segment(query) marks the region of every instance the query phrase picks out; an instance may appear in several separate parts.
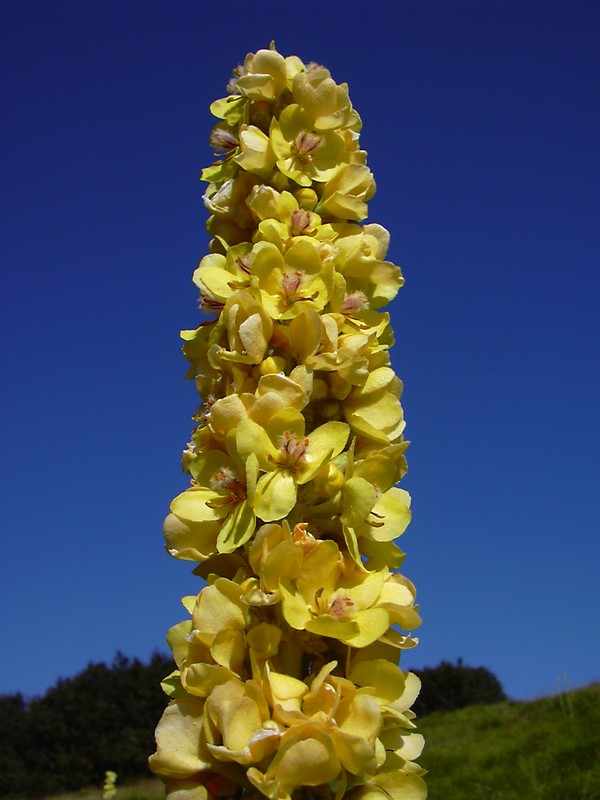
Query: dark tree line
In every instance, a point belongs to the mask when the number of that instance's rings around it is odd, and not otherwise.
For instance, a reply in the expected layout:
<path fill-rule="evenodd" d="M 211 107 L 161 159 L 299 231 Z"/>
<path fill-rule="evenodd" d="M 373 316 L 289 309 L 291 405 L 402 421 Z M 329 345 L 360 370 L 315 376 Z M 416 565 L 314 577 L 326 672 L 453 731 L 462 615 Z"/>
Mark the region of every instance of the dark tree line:
<path fill-rule="evenodd" d="M 460 658 L 456 664 L 444 661 L 434 668 L 425 668 L 421 670 L 412 670 L 420 677 L 422 684 L 421 692 L 412 708 L 419 718 L 436 711 L 449 711 L 472 705 L 500 702 L 507 699 L 500 682 L 490 671 L 483 667 L 476 668 L 465 666 Z"/>
<path fill-rule="evenodd" d="M 34 797 L 49 793 L 95 785 L 101 786 L 106 769 L 115 770 L 123 781 L 148 775 L 147 758 L 154 749 L 154 730 L 167 701 L 159 683 L 174 667 L 170 657 L 156 653 L 147 665 L 118 653 L 110 667 L 104 664 L 91 664 L 75 677 L 61 680 L 41 697 L 28 702 L 19 694 L 0 697 L 0 797 Z"/>
<path fill-rule="evenodd" d="M 111 665 L 91 664 L 75 677 L 61 680 L 41 697 L 28 701 L 20 694 L 0 696 L 0 798 L 33 797 L 92 785 L 101 786 L 105 771 L 110 768 L 118 773 L 120 782 L 148 776 L 147 759 L 154 749 L 154 730 L 167 701 L 159 682 L 174 669 L 171 658 L 156 652 L 148 664 L 117 654 Z M 500 683 L 488 669 L 467 667 L 460 661 L 455 665 L 443 661 L 438 667 L 415 670 L 422 680 L 421 694 L 414 707 L 419 717 L 437 710 L 450 710 L 474 704 L 495 702 L 506 699 Z"/>

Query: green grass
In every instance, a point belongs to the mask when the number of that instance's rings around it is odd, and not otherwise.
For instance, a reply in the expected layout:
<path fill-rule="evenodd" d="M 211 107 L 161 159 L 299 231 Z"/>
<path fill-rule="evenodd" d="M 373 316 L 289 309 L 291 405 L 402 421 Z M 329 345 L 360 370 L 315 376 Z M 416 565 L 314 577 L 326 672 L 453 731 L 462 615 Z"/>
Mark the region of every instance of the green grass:
<path fill-rule="evenodd" d="M 426 739 L 426 749 L 419 761 L 430 773 L 425 777 L 429 788 L 429 800 L 600 800 L 600 683 L 586 688 L 531 702 L 504 702 L 487 706 L 475 706 L 454 712 L 435 713 L 421 720 L 419 726 Z M 130 786 L 118 786 L 116 800 L 159 800 L 165 796 L 160 781 L 146 780 Z M 101 800 L 103 790 L 99 789 L 59 795 L 45 800 Z"/>
<path fill-rule="evenodd" d="M 429 789 L 429 800 L 600 800 L 600 683 L 587 688 L 531 702 L 504 702 L 489 706 L 475 706 L 452 712 L 436 713 L 424 718 L 418 726 L 428 743 L 419 763 L 429 771 L 426 779 Z"/>
<path fill-rule="evenodd" d="M 117 779 L 117 789 L 115 800 L 164 800 L 165 796 L 164 784 L 160 780 L 151 778 L 139 781 L 133 784 L 120 786 Z M 69 792 L 48 796 L 39 800 L 102 800 L 102 786 L 96 788 L 84 789 L 74 792 Z"/>

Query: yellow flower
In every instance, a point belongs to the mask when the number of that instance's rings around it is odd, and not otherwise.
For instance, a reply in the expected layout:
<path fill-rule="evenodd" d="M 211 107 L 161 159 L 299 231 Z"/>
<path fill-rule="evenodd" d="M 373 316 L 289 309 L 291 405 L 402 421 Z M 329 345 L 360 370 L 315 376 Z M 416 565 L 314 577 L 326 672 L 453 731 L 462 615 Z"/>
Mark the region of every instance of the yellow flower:
<path fill-rule="evenodd" d="M 242 229 L 251 229 L 253 225 L 252 217 L 245 201 L 252 189 L 258 182 L 258 178 L 246 172 L 238 172 L 236 176 L 226 181 L 220 186 L 213 184 L 208 188 L 204 196 L 204 202 L 207 209 L 218 218 L 236 225 Z"/>
<path fill-rule="evenodd" d="M 348 162 L 354 145 L 334 131 L 314 131 L 312 121 L 306 111 L 296 104 L 291 104 L 284 109 L 278 119 L 274 118 L 271 123 L 269 135 L 272 147 L 277 159 L 277 166 L 281 173 L 301 186 L 310 187 L 313 181 L 325 182 L 335 174 L 341 161 Z"/>
<path fill-rule="evenodd" d="M 279 747 L 280 733 L 278 726 L 271 721 L 268 706 L 257 683 L 252 680 L 243 682 L 235 677 L 215 687 L 208 698 L 205 707 L 205 715 L 207 734 L 207 749 L 217 761 L 232 761 L 242 764 L 256 763 L 274 752 Z"/>
<path fill-rule="evenodd" d="M 265 773 L 254 767 L 248 768 L 247 775 L 252 784 L 264 795 L 272 800 L 291 800 L 292 792 L 299 786 L 318 786 L 329 782 L 338 776 L 341 766 L 329 735 L 317 726 L 308 723 L 303 726 L 296 726 L 290 730 L 281 738 L 277 752 Z"/>
<path fill-rule="evenodd" d="M 243 169 L 263 179 L 268 179 L 271 175 L 275 166 L 276 158 L 269 139 L 259 128 L 253 125 L 241 126 L 239 133 L 240 147 L 240 153 L 234 157 L 235 162 Z"/>
<path fill-rule="evenodd" d="M 389 233 L 383 226 L 373 223 L 363 226 L 348 224 L 335 227 L 338 234 L 334 244 L 334 261 L 336 267 L 344 277 L 346 291 L 352 296 L 359 292 L 364 295 L 368 307 L 376 310 L 393 300 L 404 282 L 400 268 L 385 259 L 389 245 Z"/>
<path fill-rule="evenodd" d="M 397 623 L 407 628 L 416 627 L 421 621 L 414 609 L 414 587 L 399 576 L 390 574 L 385 570 L 366 572 L 343 556 L 335 542 L 322 539 L 318 545 L 304 556 L 298 574 L 293 578 L 282 578 L 279 582 L 284 617 L 292 628 L 321 636 L 331 637 L 353 647 L 366 647 L 386 634 L 390 625 Z M 283 576 L 287 570 L 281 569 Z"/>
<path fill-rule="evenodd" d="M 258 229 L 253 237 L 254 241 L 267 241 L 276 245 L 280 252 L 285 253 L 296 237 L 310 236 L 319 242 L 333 238 L 338 235 L 331 224 L 322 224 L 321 218 L 309 208 L 302 207 L 297 197 L 287 191 L 279 192 L 269 186 L 259 186 L 253 190 L 247 201 L 247 205 L 258 220 Z"/>
<path fill-rule="evenodd" d="M 375 194 L 375 183 L 371 172 L 365 165 L 350 163 L 340 166 L 337 170 L 325 183 L 320 201 L 316 209 L 317 213 L 339 218 L 343 220 L 362 220 L 369 214 L 366 203 Z"/>
<path fill-rule="evenodd" d="M 298 237 L 290 246 L 283 255 L 276 245 L 269 242 L 259 242 L 254 246 L 251 273 L 255 276 L 264 309 L 274 319 L 292 319 L 307 307 L 319 311 L 325 307 L 329 299 L 328 283 L 330 283 L 332 270 L 322 263 L 318 244 L 307 237 Z"/>
<path fill-rule="evenodd" d="M 420 679 L 414 673 L 404 673 L 397 664 L 383 658 L 371 660 L 362 657 L 363 650 L 355 657 L 348 679 L 363 689 L 368 688 L 380 705 L 383 714 L 387 717 L 385 730 L 398 728 L 411 729 L 415 727 L 413 722 L 414 712 L 409 710 L 418 696 L 421 686 Z M 394 724 L 389 723 L 391 718 Z"/>
<path fill-rule="evenodd" d="M 293 409 L 278 411 L 262 427 L 249 418 L 241 421 L 237 428 L 236 439 L 237 449 L 243 459 L 254 453 L 263 472 L 256 485 L 254 508 L 258 517 L 266 522 L 285 518 L 296 502 L 297 487 L 310 481 L 326 461 L 341 452 L 348 438 L 349 428 L 345 423 L 333 421 L 320 426 L 306 436 L 305 431 L 305 419 L 301 413 Z"/>
<path fill-rule="evenodd" d="M 273 328 L 272 322 L 262 305 L 249 292 L 241 291 L 229 298 L 225 304 L 221 317 L 221 322 L 227 334 L 229 350 L 214 350 L 214 357 L 224 360 L 244 364 L 260 364 L 266 354 Z"/>
<path fill-rule="evenodd" d="M 190 367 L 186 375 L 187 379 L 194 379 L 199 393 L 206 401 L 210 398 L 219 397 L 225 388 L 225 376 L 211 362 L 208 356 L 209 350 L 214 344 L 215 325 L 211 322 L 202 324 L 196 330 L 185 330 L 181 332 L 181 337 L 185 343 L 183 347 L 183 353 L 190 363 Z"/>
<path fill-rule="evenodd" d="M 179 517 L 171 512 L 166 518 L 163 525 L 163 531 L 167 552 L 175 558 L 200 562 L 204 561 L 217 552 L 217 538 L 219 534 L 220 526 L 220 520 L 193 522 Z"/>
<path fill-rule="evenodd" d="M 149 765 L 154 773 L 164 778 L 182 781 L 194 778 L 202 771 L 211 769 L 213 761 L 202 739 L 202 723 L 205 700 L 187 695 L 167 706 L 155 732 L 157 750 L 149 759 Z"/>
<path fill-rule="evenodd" d="M 251 53 L 247 55 L 242 66 L 238 68 L 237 73 L 232 83 L 233 88 L 248 99 L 255 101 L 273 101 L 287 85 L 287 71 L 286 60 L 275 50 L 262 49 L 253 54 Z"/>
<path fill-rule="evenodd" d="M 192 463 L 190 470 L 195 480 L 194 485 L 178 496 L 171 502 L 171 511 L 176 517 L 189 523 L 200 523 L 196 527 L 196 531 L 205 535 L 201 523 L 209 523 L 206 527 L 213 532 L 214 526 L 210 524 L 219 521 L 219 530 L 216 540 L 216 547 L 219 552 L 228 553 L 243 545 L 254 533 L 256 519 L 253 508 L 254 494 L 258 472 L 258 463 L 255 456 L 247 458 L 244 466 L 236 459 L 231 458 L 228 454 L 214 450 L 201 455 Z"/>
<path fill-rule="evenodd" d="M 292 85 L 292 91 L 294 99 L 308 114 L 316 131 L 323 131 L 341 128 L 349 128 L 358 132 L 361 126 L 361 122 L 359 117 L 352 107 L 345 84 L 337 85 L 326 68 L 318 65 L 311 65 L 305 70 L 297 73 L 294 77 Z"/>
<path fill-rule="evenodd" d="M 193 274 L 193 281 L 200 290 L 201 294 L 201 308 L 207 311 L 221 311 L 227 300 L 237 292 L 250 286 L 251 243 L 241 243 L 228 249 L 226 254 L 212 253 L 204 257 Z"/>
<path fill-rule="evenodd" d="M 269 797 L 288 796 L 296 786 L 332 782 L 344 771 L 363 780 L 376 772 L 381 747 L 377 738 L 383 722 L 378 700 L 365 691 L 358 691 L 350 681 L 332 674 L 338 663 L 334 661 L 325 665 L 305 683 L 288 675 L 266 670 L 264 692 L 272 711 L 273 721 L 284 727 L 277 752 L 265 774 L 253 767 L 247 773 L 252 783 Z"/>
<path fill-rule="evenodd" d="M 400 438 L 405 426 L 400 398 L 402 391 L 402 384 L 390 366 L 385 365 L 371 369 L 364 384 L 353 387 L 342 403 L 345 418 L 356 433 L 385 445 L 395 442 Z"/>

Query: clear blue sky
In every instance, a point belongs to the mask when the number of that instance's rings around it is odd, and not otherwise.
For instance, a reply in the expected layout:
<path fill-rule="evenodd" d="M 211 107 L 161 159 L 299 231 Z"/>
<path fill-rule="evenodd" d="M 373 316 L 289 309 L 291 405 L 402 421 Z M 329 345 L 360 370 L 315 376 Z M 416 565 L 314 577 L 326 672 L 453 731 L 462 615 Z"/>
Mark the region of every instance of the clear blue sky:
<path fill-rule="evenodd" d="M 419 648 L 402 658 L 407 669 L 457 659 L 493 670 L 512 698 L 525 699 L 556 691 L 559 680 L 575 687 L 600 678 L 600 494 L 599 425 L 600 403 L 600 158 L 600 4 L 594 1 L 440 0 L 303 3 L 100 0 L 4 0 L 0 6 L 2 37 L 2 315 L 2 544 L 0 693 L 35 695 L 94 661 L 110 661 L 116 650 L 145 659 L 163 645 L 166 628 L 186 617 L 178 598 L 199 590 L 189 564 L 173 561 L 163 551 L 161 524 L 171 498 L 187 484 L 178 466 L 196 404 L 195 388 L 185 381 L 178 331 L 200 321 L 191 273 L 208 247 L 199 170 L 210 161 L 208 104 L 223 93 L 233 66 L 274 38 L 279 52 L 324 63 L 338 81 L 346 81 L 364 124 L 362 139 L 379 187 L 369 215 L 392 231 L 391 258 L 403 267 L 407 281 L 394 307 L 394 366 L 404 381 L 410 470 L 404 484 L 413 496 L 414 520 L 400 543 L 408 555 L 403 570 L 417 585 L 424 620 Z"/>

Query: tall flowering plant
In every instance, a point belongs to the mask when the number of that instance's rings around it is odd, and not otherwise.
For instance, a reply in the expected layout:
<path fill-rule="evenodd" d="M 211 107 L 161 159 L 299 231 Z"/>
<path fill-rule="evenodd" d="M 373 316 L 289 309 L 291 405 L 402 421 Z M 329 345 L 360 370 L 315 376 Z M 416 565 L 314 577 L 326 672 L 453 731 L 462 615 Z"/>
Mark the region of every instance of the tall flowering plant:
<path fill-rule="evenodd" d="M 414 761 L 423 748 L 410 708 L 419 691 L 419 678 L 399 668 L 399 651 L 417 644 L 408 632 L 420 624 L 413 583 L 396 571 L 405 557 L 394 541 L 410 523 L 409 494 L 396 485 L 406 472 L 401 383 L 391 367 L 388 351 L 394 340 L 386 307 L 404 283 L 399 268 L 386 259 L 390 234 L 379 224 L 362 224 L 376 186 L 359 144 L 360 118 L 351 105 L 346 84 L 336 84 L 325 67 L 281 55 L 273 48 L 248 55 L 231 80 L 228 96 L 211 104 L 217 123 L 209 136 L 218 160 L 203 171 L 211 246 L 193 275 L 207 321 L 183 333 L 184 350 L 202 402 L 194 418 L 197 424 L 182 460 L 192 484 L 174 499 L 163 529 L 169 554 L 199 564 L 193 571 L 207 582 L 196 596 L 182 598 L 189 617 L 169 630 L 167 638 L 178 668 L 162 684 L 170 700 L 156 731 L 157 748 L 149 765 L 165 782 L 170 800 L 232 798 L 385 800 L 426 798 L 423 771 Z"/>

